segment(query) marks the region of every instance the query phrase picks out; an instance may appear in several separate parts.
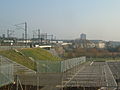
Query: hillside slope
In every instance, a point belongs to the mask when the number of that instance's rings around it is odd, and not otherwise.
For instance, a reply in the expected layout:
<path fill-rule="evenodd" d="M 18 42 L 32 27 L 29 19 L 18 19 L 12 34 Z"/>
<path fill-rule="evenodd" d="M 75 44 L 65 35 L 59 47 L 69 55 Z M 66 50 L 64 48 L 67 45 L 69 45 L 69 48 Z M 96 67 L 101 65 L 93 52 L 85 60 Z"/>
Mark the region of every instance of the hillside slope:
<path fill-rule="evenodd" d="M 25 56 L 34 58 L 36 60 L 60 60 L 60 58 L 52 55 L 52 54 L 47 51 L 43 49 L 37 48 L 31 48 L 27 49 L 21 49 L 20 52 L 22 52 Z"/>
<path fill-rule="evenodd" d="M 0 55 L 4 56 L 14 61 L 27 67 L 31 69 L 36 69 L 36 66 L 34 62 L 32 61 L 35 60 L 54 60 L 52 61 L 57 60 L 62 60 L 58 57 L 53 56 L 51 53 L 50 53 L 45 50 L 38 48 L 24 48 L 26 49 L 22 49 L 8 50 L 0 51 Z"/>

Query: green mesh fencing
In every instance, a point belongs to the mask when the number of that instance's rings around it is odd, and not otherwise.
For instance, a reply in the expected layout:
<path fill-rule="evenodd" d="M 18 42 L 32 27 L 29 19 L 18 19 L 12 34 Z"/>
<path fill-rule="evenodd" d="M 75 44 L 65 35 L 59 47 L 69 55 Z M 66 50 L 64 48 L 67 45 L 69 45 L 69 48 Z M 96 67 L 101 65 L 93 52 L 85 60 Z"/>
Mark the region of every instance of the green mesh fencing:
<path fill-rule="evenodd" d="M 41 60 L 37 61 L 37 72 L 42 73 L 53 73 L 64 72 L 82 63 L 86 61 L 86 57 L 82 57 L 78 58 L 75 58 L 61 61 L 49 61 L 51 60 L 47 61 L 49 60 L 43 60 L 45 61 Z"/>
<path fill-rule="evenodd" d="M 75 58 L 62 61 L 61 62 L 61 72 L 67 71 L 68 70 L 78 65 L 84 63 L 82 62 L 86 62 L 86 57 L 78 57 L 80 58 Z"/>
<path fill-rule="evenodd" d="M 61 72 L 61 62 L 59 61 L 46 61 L 48 60 L 44 61 L 41 60 L 37 62 L 37 71 L 42 73 L 49 72 Z"/>
<path fill-rule="evenodd" d="M 4 64 L 0 63 L 0 87 L 11 83 L 14 82 L 13 71 L 13 64 Z"/>

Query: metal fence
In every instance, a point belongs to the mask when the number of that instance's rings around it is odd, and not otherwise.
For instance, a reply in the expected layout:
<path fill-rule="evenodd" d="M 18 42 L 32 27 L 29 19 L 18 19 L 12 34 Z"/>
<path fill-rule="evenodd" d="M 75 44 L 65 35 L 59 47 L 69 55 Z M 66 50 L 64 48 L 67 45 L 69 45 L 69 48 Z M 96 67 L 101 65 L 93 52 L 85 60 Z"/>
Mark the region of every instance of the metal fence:
<path fill-rule="evenodd" d="M 82 63 L 86 61 L 86 57 L 81 57 L 79 58 L 75 58 L 61 61 L 53 61 L 43 60 L 45 61 L 41 60 L 37 61 L 37 72 L 40 73 L 55 73 L 64 72 Z"/>
<path fill-rule="evenodd" d="M 30 46 L 0 46 L 0 50 L 7 50 L 20 48 L 30 48 Z"/>
<path fill-rule="evenodd" d="M 13 71 L 13 64 L 9 63 L 4 63 L 6 62 L 2 63 L 3 62 L 0 58 L 0 87 L 14 82 Z"/>
<path fill-rule="evenodd" d="M 76 73 L 77 71 L 77 67 L 81 65 L 80 64 L 84 63 L 85 61 L 86 63 L 86 57 L 79 57 L 81 58 L 76 58 L 60 61 L 55 61 L 41 60 L 37 61 L 37 72 L 39 80 L 37 78 L 38 82 L 38 86 L 39 85 L 45 86 L 45 90 L 60 90 L 57 88 L 61 88 L 61 87 L 63 83 L 63 81 L 67 76 L 68 73 L 69 75 L 73 73 Z M 58 89 L 55 89 L 56 88 Z"/>

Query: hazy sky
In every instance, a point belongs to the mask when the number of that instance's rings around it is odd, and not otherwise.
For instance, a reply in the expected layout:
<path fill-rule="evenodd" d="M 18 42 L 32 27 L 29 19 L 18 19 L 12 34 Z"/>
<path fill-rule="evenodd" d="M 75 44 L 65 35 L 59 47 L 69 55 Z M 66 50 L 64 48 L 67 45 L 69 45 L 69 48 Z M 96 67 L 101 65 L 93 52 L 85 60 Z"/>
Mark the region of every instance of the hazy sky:
<path fill-rule="evenodd" d="M 55 35 L 57 38 L 62 39 L 72 39 L 79 38 L 80 33 L 86 33 L 88 39 L 93 39 L 112 40 L 116 40 L 120 41 L 120 0 L 0 0 L 0 36 L 2 33 L 6 33 L 6 32 L 8 28 L 12 29 L 14 28 L 13 24 L 18 24 L 26 21 L 28 23 L 29 37 L 32 37 L 32 31 L 37 29 L 40 28 L 43 33 L 47 32 L 47 33 Z M 23 30 L 15 30 L 15 33 L 20 36 L 22 36 L 22 34 Z"/>

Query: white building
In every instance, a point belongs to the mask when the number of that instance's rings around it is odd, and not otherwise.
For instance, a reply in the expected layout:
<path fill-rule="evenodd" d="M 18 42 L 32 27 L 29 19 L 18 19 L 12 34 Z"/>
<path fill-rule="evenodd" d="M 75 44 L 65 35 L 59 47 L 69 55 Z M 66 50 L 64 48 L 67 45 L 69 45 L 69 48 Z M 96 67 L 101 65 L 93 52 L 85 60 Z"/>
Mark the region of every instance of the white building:
<path fill-rule="evenodd" d="M 95 48 L 96 47 L 95 43 L 91 42 L 89 43 L 87 43 L 87 48 Z"/>
<path fill-rule="evenodd" d="M 105 48 L 105 43 L 101 41 L 97 43 L 96 46 L 98 48 Z"/>

